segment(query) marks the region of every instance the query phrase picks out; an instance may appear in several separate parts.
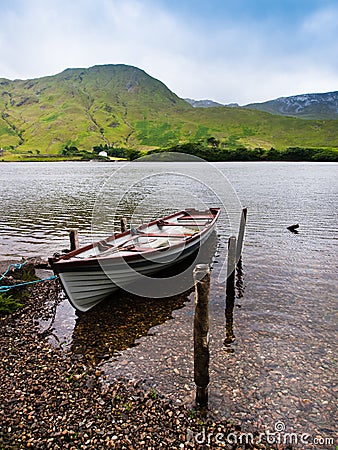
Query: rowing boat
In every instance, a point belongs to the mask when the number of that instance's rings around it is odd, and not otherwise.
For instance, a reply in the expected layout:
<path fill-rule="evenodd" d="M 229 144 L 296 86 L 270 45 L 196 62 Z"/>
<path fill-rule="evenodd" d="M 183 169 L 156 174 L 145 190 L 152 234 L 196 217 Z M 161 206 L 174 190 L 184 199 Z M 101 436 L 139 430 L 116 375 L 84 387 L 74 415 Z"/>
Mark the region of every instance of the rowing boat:
<path fill-rule="evenodd" d="M 64 255 L 54 255 L 50 262 L 55 274 L 59 276 L 63 289 L 73 307 L 82 312 L 87 311 L 112 294 L 116 289 L 121 288 L 128 290 L 128 286 L 137 281 L 139 277 L 151 275 L 177 264 L 196 252 L 212 233 L 220 213 L 220 208 L 211 208 L 204 211 L 193 209 L 183 210 L 128 230 L 122 233 L 115 234 L 105 239 L 77 249 Z"/>

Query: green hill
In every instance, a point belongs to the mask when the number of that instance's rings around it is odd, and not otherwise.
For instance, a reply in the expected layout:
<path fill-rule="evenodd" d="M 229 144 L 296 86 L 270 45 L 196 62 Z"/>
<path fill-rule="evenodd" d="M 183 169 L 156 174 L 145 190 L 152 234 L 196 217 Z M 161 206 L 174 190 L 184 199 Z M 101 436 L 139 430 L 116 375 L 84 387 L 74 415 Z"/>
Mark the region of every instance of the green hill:
<path fill-rule="evenodd" d="M 8 159 L 48 155 L 53 156 L 61 155 L 66 146 L 91 151 L 94 146 L 120 147 L 141 150 L 170 147 L 183 143 L 202 141 L 214 136 L 225 147 L 234 148 L 238 146 L 284 149 L 291 146 L 306 147 L 338 148 L 338 120 L 304 120 L 296 118 L 279 116 L 259 111 L 233 107 L 195 108 L 169 90 L 164 84 L 137 68 L 124 65 L 104 65 L 83 69 L 68 69 L 57 75 L 28 80 L 12 80 L 0 79 L 0 146 L 4 151 L 3 158 Z"/>

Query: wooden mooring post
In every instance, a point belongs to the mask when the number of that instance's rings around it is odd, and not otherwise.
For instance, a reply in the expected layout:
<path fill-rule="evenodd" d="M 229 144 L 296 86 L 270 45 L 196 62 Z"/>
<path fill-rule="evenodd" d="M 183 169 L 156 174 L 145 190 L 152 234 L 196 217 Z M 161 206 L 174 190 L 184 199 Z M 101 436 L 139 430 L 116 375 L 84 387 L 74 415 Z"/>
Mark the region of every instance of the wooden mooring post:
<path fill-rule="evenodd" d="M 76 250 L 79 246 L 78 234 L 78 230 L 76 229 L 72 229 L 69 231 L 70 247 L 70 251 Z"/>
<path fill-rule="evenodd" d="M 241 259 L 247 216 L 247 208 L 243 208 L 241 214 L 240 222 L 237 239 L 235 236 L 230 236 L 228 243 L 227 275 L 226 284 L 225 314 L 226 336 L 224 342 L 225 345 L 231 344 L 235 339 L 233 328 L 233 313 L 236 296 L 236 288 L 237 286 L 237 291 L 242 298 L 243 294 L 243 281 L 242 258 Z M 237 273 L 237 283 L 236 280 L 236 271 Z"/>
<path fill-rule="evenodd" d="M 207 407 L 208 403 L 209 368 L 209 362 L 210 358 L 209 349 L 209 303 L 210 281 L 210 267 L 206 264 L 197 264 L 193 272 L 195 288 L 195 303 L 194 326 L 194 379 L 196 386 L 196 397 L 195 402 L 198 407 Z"/>
<path fill-rule="evenodd" d="M 125 218 L 121 218 L 120 224 L 121 232 L 124 233 L 127 229 L 127 219 Z"/>
<path fill-rule="evenodd" d="M 236 264 L 238 264 L 241 258 L 242 251 L 244 239 L 245 230 L 246 226 L 247 214 L 247 209 L 246 207 L 242 209 L 240 222 L 237 240 L 236 253 Z"/>
<path fill-rule="evenodd" d="M 228 243 L 227 275 L 226 284 L 225 312 L 225 326 L 226 336 L 224 342 L 225 346 L 233 342 L 235 338 L 233 330 L 233 312 L 235 300 L 235 287 L 236 265 L 236 252 L 237 248 L 236 243 L 236 236 L 230 236 Z"/>
<path fill-rule="evenodd" d="M 235 288 L 235 277 L 236 271 L 235 273 L 237 259 L 236 261 L 237 250 L 238 246 L 236 244 L 236 237 L 234 236 L 230 236 L 228 242 L 228 252 L 227 269 L 226 292 L 226 294 L 232 294 Z"/>

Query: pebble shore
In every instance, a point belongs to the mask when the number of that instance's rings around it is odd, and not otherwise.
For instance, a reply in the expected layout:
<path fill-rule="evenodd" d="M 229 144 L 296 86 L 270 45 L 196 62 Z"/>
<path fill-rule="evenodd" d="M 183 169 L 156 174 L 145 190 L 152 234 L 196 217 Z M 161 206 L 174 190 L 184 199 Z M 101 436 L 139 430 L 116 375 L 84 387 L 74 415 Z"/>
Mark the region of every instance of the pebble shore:
<path fill-rule="evenodd" d="M 50 345 L 38 326 L 38 318 L 48 314 L 45 303 L 57 298 L 61 289 L 57 281 L 48 281 L 29 288 L 28 295 L 23 296 L 25 304 L 21 309 L 10 315 L 0 318 L 0 347 L 1 357 L 0 394 L 0 449 L 31 449 L 104 449 L 108 448 L 125 449 L 180 449 L 189 448 L 266 449 L 271 448 L 282 449 L 282 446 L 257 443 L 258 433 L 252 442 L 241 444 L 241 425 L 231 420 L 226 422 L 214 420 L 210 415 L 195 410 L 193 406 L 176 404 L 151 389 L 145 390 L 141 382 L 117 379 L 107 385 L 102 382 L 100 369 L 87 366 L 82 356 L 59 350 Z"/>

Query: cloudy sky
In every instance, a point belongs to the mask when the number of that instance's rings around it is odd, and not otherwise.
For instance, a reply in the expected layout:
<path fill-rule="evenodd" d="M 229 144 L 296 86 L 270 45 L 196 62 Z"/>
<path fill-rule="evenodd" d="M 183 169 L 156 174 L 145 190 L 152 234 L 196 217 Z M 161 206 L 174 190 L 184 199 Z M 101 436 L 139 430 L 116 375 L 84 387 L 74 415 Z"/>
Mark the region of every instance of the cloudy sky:
<path fill-rule="evenodd" d="M 296 94 L 312 92 L 325 92 L 338 90 L 338 0 L 0 0 L 0 78 L 23 79 L 55 74 L 69 67 L 89 67 L 97 64 L 122 63 L 137 66 L 164 83 L 179 96 L 197 99 L 211 99 L 223 103 L 235 102 L 242 104 Z"/>

